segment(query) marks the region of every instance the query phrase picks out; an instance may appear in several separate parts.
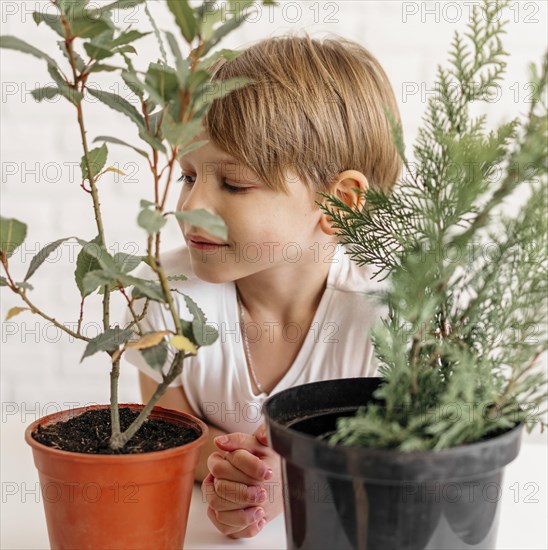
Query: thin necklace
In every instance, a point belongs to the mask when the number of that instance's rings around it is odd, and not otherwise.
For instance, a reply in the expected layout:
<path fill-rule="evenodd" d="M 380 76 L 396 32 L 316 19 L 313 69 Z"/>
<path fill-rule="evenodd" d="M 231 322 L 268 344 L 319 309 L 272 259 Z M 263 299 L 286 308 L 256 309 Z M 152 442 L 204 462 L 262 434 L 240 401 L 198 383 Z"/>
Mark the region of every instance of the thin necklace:
<path fill-rule="evenodd" d="M 249 370 L 252 376 L 253 381 L 260 393 L 267 393 L 263 387 L 258 380 L 254 369 L 247 336 L 244 323 L 244 313 L 243 306 L 241 301 L 239 291 L 236 285 L 236 291 L 237 299 L 239 306 L 240 316 L 240 320 L 246 355 L 246 359 L 248 364 Z"/>

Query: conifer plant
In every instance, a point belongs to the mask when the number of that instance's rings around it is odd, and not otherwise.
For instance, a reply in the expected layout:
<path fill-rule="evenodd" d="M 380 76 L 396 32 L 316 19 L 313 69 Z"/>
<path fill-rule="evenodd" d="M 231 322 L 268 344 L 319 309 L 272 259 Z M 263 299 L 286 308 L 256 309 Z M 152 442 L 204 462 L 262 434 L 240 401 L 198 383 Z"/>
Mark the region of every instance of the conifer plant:
<path fill-rule="evenodd" d="M 351 260 L 374 267 L 374 277 L 387 278 L 387 288 L 376 294 L 387 307 L 388 314 L 371 334 L 382 382 L 373 395 L 384 402 L 361 408 L 354 416 L 339 418 L 331 443 L 408 451 L 438 450 L 483 440 L 523 423 L 529 433 L 538 423 L 542 432 L 546 425 L 546 375 L 540 364 L 547 348 L 546 319 L 548 289 L 547 230 L 548 121 L 546 88 L 548 52 L 539 65 L 529 64 L 531 97 L 527 113 L 488 132 L 485 116 L 471 117 L 471 103 L 488 101 L 490 91 L 500 86 L 506 65 L 501 37 L 508 22 L 500 17 L 508 2 L 485 2 L 474 8 L 466 33 L 454 33 L 447 68 L 438 67 L 434 96 L 430 97 L 414 149 L 414 161 L 407 159 L 401 128 L 387 110 L 393 137 L 406 170 L 389 194 L 370 187 L 365 193 L 366 203 L 364 209 L 351 208 L 334 196 L 325 194 L 328 203 L 320 207 L 332 217 L 342 242 L 348 245 Z M 517 198 L 523 202 L 509 214 L 509 203 Z"/>

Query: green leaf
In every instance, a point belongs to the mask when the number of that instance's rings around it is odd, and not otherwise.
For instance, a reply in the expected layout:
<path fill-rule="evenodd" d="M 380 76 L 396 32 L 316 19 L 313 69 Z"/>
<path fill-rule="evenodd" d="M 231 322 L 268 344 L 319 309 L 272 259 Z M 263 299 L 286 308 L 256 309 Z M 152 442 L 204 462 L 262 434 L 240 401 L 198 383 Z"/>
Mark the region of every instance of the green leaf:
<path fill-rule="evenodd" d="M 16 287 L 20 288 L 25 289 L 33 290 L 34 287 L 29 283 L 24 281 L 23 282 L 19 282 L 15 283 Z"/>
<path fill-rule="evenodd" d="M 119 252 L 114 255 L 114 260 L 121 272 L 128 273 L 134 270 L 141 263 L 143 259 L 141 256 L 137 256 L 125 253 Z"/>
<path fill-rule="evenodd" d="M 8 281 L 5 277 L 1 276 L 0 277 L 0 286 L 7 286 L 9 285 Z"/>
<path fill-rule="evenodd" d="M 152 368 L 156 370 L 161 371 L 163 366 L 167 360 L 168 354 L 168 346 L 165 340 L 159 344 L 150 348 L 144 349 L 140 351 L 147 364 Z"/>
<path fill-rule="evenodd" d="M 172 33 L 166 31 L 166 35 L 168 43 L 175 59 L 176 69 L 176 75 L 180 87 L 183 88 L 185 87 L 187 78 L 190 70 L 190 63 L 188 59 L 184 59 L 181 52 L 176 39 Z"/>
<path fill-rule="evenodd" d="M 97 269 L 85 273 L 82 280 L 82 288 L 81 292 L 82 296 L 87 296 L 98 289 L 108 285 L 111 291 L 115 286 L 115 279 L 106 271 L 101 269 Z"/>
<path fill-rule="evenodd" d="M 13 253 L 25 240 L 27 232 L 27 225 L 15 219 L 11 219 L 0 217 L 0 251 L 10 257 Z"/>
<path fill-rule="evenodd" d="M 165 300 L 161 286 L 153 281 L 149 280 L 141 279 L 127 275 L 124 278 L 129 282 L 128 286 L 134 286 L 132 293 L 132 297 L 136 299 L 146 297 L 152 300 L 165 303 Z"/>
<path fill-rule="evenodd" d="M 88 164 L 84 155 L 81 160 L 82 179 L 94 179 L 101 171 L 105 165 L 109 151 L 104 143 L 102 146 L 89 151 L 88 155 L 89 165 L 92 174 L 88 174 Z"/>
<path fill-rule="evenodd" d="M 116 9 L 120 10 L 125 9 L 129 9 L 133 8 L 137 5 L 142 3 L 147 0 L 118 0 L 112 3 L 100 8 L 101 12 L 111 11 Z"/>
<path fill-rule="evenodd" d="M 225 80 L 214 80 L 203 83 L 196 91 L 193 95 L 193 109 L 196 110 L 200 109 L 204 105 L 211 105 L 214 100 L 225 96 L 235 90 L 243 87 L 253 82 L 253 80 L 245 77 L 238 77 Z"/>
<path fill-rule="evenodd" d="M 89 11 L 82 17 L 73 19 L 70 23 L 73 34 L 82 38 L 92 38 L 96 37 L 102 33 L 110 30 L 110 26 L 105 19 L 94 19 L 93 12 Z"/>
<path fill-rule="evenodd" d="M 100 239 L 99 235 L 81 249 L 77 257 L 75 274 L 75 280 L 82 297 L 86 296 L 91 292 L 87 292 L 84 283 L 84 279 L 87 273 L 100 269 L 101 265 L 95 257 L 88 253 L 90 245 L 99 246 Z M 95 288 L 91 291 L 95 290 Z"/>
<path fill-rule="evenodd" d="M 149 201 L 145 199 L 141 199 L 140 204 L 141 207 L 144 208 L 151 206 L 155 206 L 157 205 L 153 202 Z"/>
<path fill-rule="evenodd" d="M 177 158 L 179 159 L 184 156 L 193 151 L 209 143 L 209 140 L 202 140 L 200 141 L 194 142 L 187 146 L 178 150 L 177 154 Z"/>
<path fill-rule="evenodd" d="M 183 281 L 188 280 L 188 277 L 182 274 L 178 274 L 180 275 L 173 275 L 167 276 L 167 280 L 170 281 Z"/>
<path fill-rule="evenodd" d="M 145 229 L 148 234 L 152 235 L 159 231 L 166 223 L 166 218 L 157 210 L 153 210 L 146 208 L 139 213 L 137 221 L 139 226 Z"/>
<path fill-rule="evenodd" d="M 110 72 L 121 69 L 119 68 L 121 67 L 112 66 L 114 65 L 103 64 L 96 62 L 89 66 L 89 67 L 86 71 L 86 73 L 102 72 Z"/>
<path fill-rule="evenodd" d="M 83 71 L 85 67 L 85 63 L 82 58 L 74 49 L 72 53 L 76 61 L 76 66 L 79 71 Z M 64 40 L 59 40 L 61 41 L 57 41 L 58 46 L 61 51 L 66 59 L 70 62 L 70 56 L 67 49 L 66 44 Z"/>
<path fill-rule="evenodd" d="M 132 149 L 143 157 L 148 158 L 147 153 L 143 150 L 133 146 L 117 138 L 108 136 L 97 136 L 93 141 L 94 143 L 101 141 L 110 143 L 124 146 Z"/>
<path fill-rule="evenodd" d="M 203 131 L 203 127 L 202 120 L 199 119 L 184 123 L 177 123 L 172 120 L 171 116 L 167 115 L 164 119 L 162 126 L 162 131 L 163 135 L 168 142 L 175 147 L 180 147 L 185 145 Z"/>
<path fill-rule="evenodd" d="M 27 281 L 35 272 L 50 254 L 64 242 L 70 239 L 71 237 L 63 238 L 48 244 L 35 255 L 32 259 L 27 273 L 24 278 L 24 281 Z"/>
<path fill-rule="evenodd" d="M 161 95 L 156 91 L 154 87 L 147 82 L 143 82 L 138 78 L 136 74 L 130 73 L 125 71 L 122 73 L 124 81 L 131 87 L 132 90 L 138 89 L 140 93 L 138 94 L 140 97 L 144 96 L 144 92 L 149 93 L 149 99 L 157 105 L 163 105 L 164 101 Z"/>
<path fill-rule="evenodd" d="M 115 351 L 132 337 L 133 331 L 129 329 L 123 330 L 118 326 L 108 330 L 89 341 L 80 362 L 85 358 L 94 354 L 100 351 L 107 351 L 111 352 Z"/>
<path fill-rule="evenodd" d="M 152 33 L 148 32 L 142 33 L 136 30 L 132 30 L 125 33 L 120 34 L 117 38 L 113 40 L 110 44 L 111 47 L 115 47 L 131 43 L 132 42 Z"/>
<path fill-rule="evenodd" d="M 80 15 L 88 2 L 88 0 L 57 0 L 57 6 L 63 15 L 70 19 L 76 15 Z"/>
<path fill-rule="evenodd" d="M 88 88 L 89 93 L 114 110 L 123 113 L 139 126 L 139 128 L 145 128 L 144 119 L 138 112 L 133 105 L 119 95 L 104 91 L 92 88 Z"/>
<path fill-rule="evenodd" d="M 156 150 L 161 152 L 166 153 L 166 149 L 162 143 L 159 139 L 151 135 L 144 127 L 139 130 L 139 137 L 148 143 Z"/>
<path fill-rule="evenodd" d="M 246 19 L 243 17 L 234 16 L 221 26 L 214 30 L 210 40 L 206 43 L 201 53 L 203 57 L 227 35 L 240 26 Z"/>
<path fill-rule="evenodd" d="M 196 227 L 203 229 L 210 234 L 223 240 L 226 240 L 228 233 L 227 227 L 224 221 L 221 217 L 214 215 L 203 209 L 195 209 L 197 210 L 173 212 L 178 221 L 185 221 Z"/>
<path fill-rule="evenodd" d="M 116 263 L 115 263 L 114 259 L 105 248 L 94 242 L 90 242 L 77 238 L 77 240 L 82 247 L 84 247 L 87 253 L 98 261 L 101 268 L 105 270 L 110 274 L 114 276 L 120 273 Z"/>
<path fill-rule="evenodd" d="M 41 101 L 45 99 L 52 99 L 58 95 L 61 95 L 61 91 L 57 87 L 53 86 L 44 86 L 46 87 L 37 88 L 31 91 L 30 93 L 36 101 Z"/>
<path fill-rule="evenodd" d="M 151 88 L 162 98 L 163 102 L 167 102 L 175 97 L 178 93 L 179 87 L 176 71 L 169 67 L 155 63 L 150 63 L 145 78 L 145 84 Z M 149 92 L 149 87 L 145 89 Z"/>
<path fill-rule="evenodd" d="M 41 59 L 45 59 L 49 64 L 53 65 L 57 65 L 54 59 L 49 56 L 33 46 L 14 36 L 6 35 L 4 36 L 0 36 L 0 48 L 10 49 L 20 51 L 34 56 Z"/>
<path fill-rule="evenodd" d="M 76 105 L 82 101 L 83 97 L 82 93 L 77 90 L 68 86 L 65 80 L 60 73 L 56 66 L 55 66 L 48 62 L 48 71 L 51 76 L 56 83 L 59 90 L 60 95 L 66 98 L 72 103 Z"/>
<path fill-rule="evenodd" d="M 187 307 L 193 318 L 192 325 L 193 339 L 199 346 L 212 344 L 218 337 L 218 332 L 211 326 L 206 325 L 206 316 L 193 299 L 190 296 L 183 294 Z"/>
<path fill-rule="evenodd" d="M 33 12 L 33 18 L 37 25 L 39 25 L 43 22 L 51 28 L 60 36 L 64 38 L 65 36 L 65 31 L 60 18 L 59 14 L 47 13 Z"/>
<path fill-rule="evenodd" d="M 112 56 L 116 54 L 116 51 L 111 51 L 110 49 L 104 48 L 100 46 L 95 45 L 91 43 L 84 43 L 84 48 L 89 57 L 96 60 L 100 60 L 105 59 Z"/>
<path fill-rule="evenodd" d="M 190 44 L 197 34 L 198 26 L 194 13 L 187 0 L 167 0 L 168 7 L 175 17 L 176 22 L 180 29 L 186 41 Z"/>
<path fill-rule="evenodd" d="M 116 53 L 120 53 L 121 54 L 126 53 L 130 53 L 137 54 L 137 52 L 135 48 L 133 46 L 129 45 L 123 45 L 125 46 L 121 46 L 116 49 Z"/>
<path fill-rule="evenodd" d="M 226 49 L 222 49 L 212 54 L 208 57 L 200 61 L 197 66 L 197 70 L 208 70 L 218 59 L 222 58 L 228 60 L 232 60 L 239 56 L 243 52 L 234 50 Z"/>
<path fill-rule="evenodd" d="M 198 11 L 199 19 L 201 22 L 201 27 L 200 34 L 202 39 L 206 42 L 211 38 L 213 31 L 213 27 L 218 23 L 222 21 L 226 18 L 226 10 L 224 6 L 218 8 L 215 2 L 209 5 L 205 2 Z"/>

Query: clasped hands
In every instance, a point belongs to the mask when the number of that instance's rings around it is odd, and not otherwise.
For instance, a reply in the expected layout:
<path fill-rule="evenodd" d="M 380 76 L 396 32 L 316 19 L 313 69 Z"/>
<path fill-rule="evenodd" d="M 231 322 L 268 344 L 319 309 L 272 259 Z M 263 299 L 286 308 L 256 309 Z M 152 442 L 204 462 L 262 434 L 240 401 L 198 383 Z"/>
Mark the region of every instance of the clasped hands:
<path fill-rule="evenodd" d="M 207 515 L 220 532 L 233 539 L 251 537 L 259 533 L 265 524 L 281 513 L 283 509 L 283 498 L 281 488 L 280 456 L 267 446 L 266 431 L 263 424 L 253 435 L 241 433 L 233 433 L 215 438 L 214 442 L 219 450 L 208 457 L 207 464 L 210 473 L 202 481 L 202 493 L 208 504 Z"/>

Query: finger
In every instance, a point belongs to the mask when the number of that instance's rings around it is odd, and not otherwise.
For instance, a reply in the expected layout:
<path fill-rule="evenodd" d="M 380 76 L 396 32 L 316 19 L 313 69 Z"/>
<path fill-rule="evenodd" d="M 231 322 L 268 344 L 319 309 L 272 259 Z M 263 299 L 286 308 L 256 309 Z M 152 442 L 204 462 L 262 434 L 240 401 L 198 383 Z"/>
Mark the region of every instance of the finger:
<path fill-rule="evenodd" d="M 217 494 L 214 483 L 215 479 L 210 472 L 203 481 L 201 487 L 204 500 L 208 505 L 216 510 L 222 511 L 242 509 L 242 505 L 222 498 Z"/>
<path fill-rule="evenodd" d="M 207 462 L 208 469 L 215 478 L 242 483 L 248 485 L 255 485 L 261 482 L 258 480 L 249 476 L 231 464 L 231 462 L 224 457 L 214 452 L 209 455 Z"/>
<path fill-rule="evenodd" d="M 208 506 L 207 511 L 207 515 L 210 520 L 214 525 L 221 533 L 225 535 L 229 535 L 236 532 L 241 529 L 221 523 L 217 518 L 217 514 L 215 510 Z"/>
<path fill-rule="evenodd" d="M 236 503 L 225 499 L 218 495 L 212 485 L 210 490 L 202 488 L 203 497 L 208 506 L 214 510 L 220 512 L 242 509 L 242 504 Z"/>
<path fill-rule="evenodd" d="M 259 442 L 260 443 L 265 446 L 268 446 L 268 442 L 266 430 L 266 426 L 264 423 L 255 431 L 254 435 Z"/>
<path fill-rule="evenodd" d="M 261 460 L 246 451 L 240 450 L 231 453 L 227 453 L 224 457 L 215 452 L 210 454 L 207 460 L 207 465 L 209 470 L 215 478 L 223 479 L 251 485 L 259 484 L 261 481 L 270 479 L 272 476 L 272 469 Z"/>
<path fill-rule="evenodd" d="M 257 521 L 252 519 L 252 523 L 245 525 L 230 525 L 220 520 L 220 514 L 208 506 L 207 511 L 207 515 L 210 520 L 221 533 L 232 538 L 241 538 L 255 536 L 262 528 L 266 522 L 263 516 Z M 247 515 L 252 517 L 254 517 L 255 512 Z"/>
<path fill-rule="evenodd" d="M 224 459 L 246 475 L 255 480 L 260 481 L 267 480 L 272 477 L 272 469 L 262 460 L 248 451 L 243 449 L 237 449 L 237 450 L 226 453 Z"/>
<path fill-rule="evenodd" d="M 227 451 L 233 451 L 237 449 L 244 449 L 259 456 L 263 456 L 265 453 L 264 445 L 260 444 L 255 436 L 238 432 L 222 435 L 214 438 L 214 443 L 220 450 Z"/>
<path fill-rule="evenodd" d="M 218 497 L 239 505 L 243 508 L 264 502 L 268 495 L 266 489 L 260 486 L 252 485 L 252 486 L 223 479 L 215 478 L 213 484 L 214 490 Z"/>
<path fill-rule="evenodd" d="M 235 539 L 248 538 L 256 536 L 262 529 L 266 523 L 266 520 L 263 518 L 257 522 L 251 525 L 240 531 L 234 532 L 228 535 L 229 538 Z"/>
<path fill-rule="evenodd" d="M 248 508 L 231 511 L 215 512 L 216 516 L 218 522 L 231 527 L 241 530 L 257 522 L 261 519 L 265 517 L 265 512 L 263 508 L 259 507 L 250 507 Z"/>

